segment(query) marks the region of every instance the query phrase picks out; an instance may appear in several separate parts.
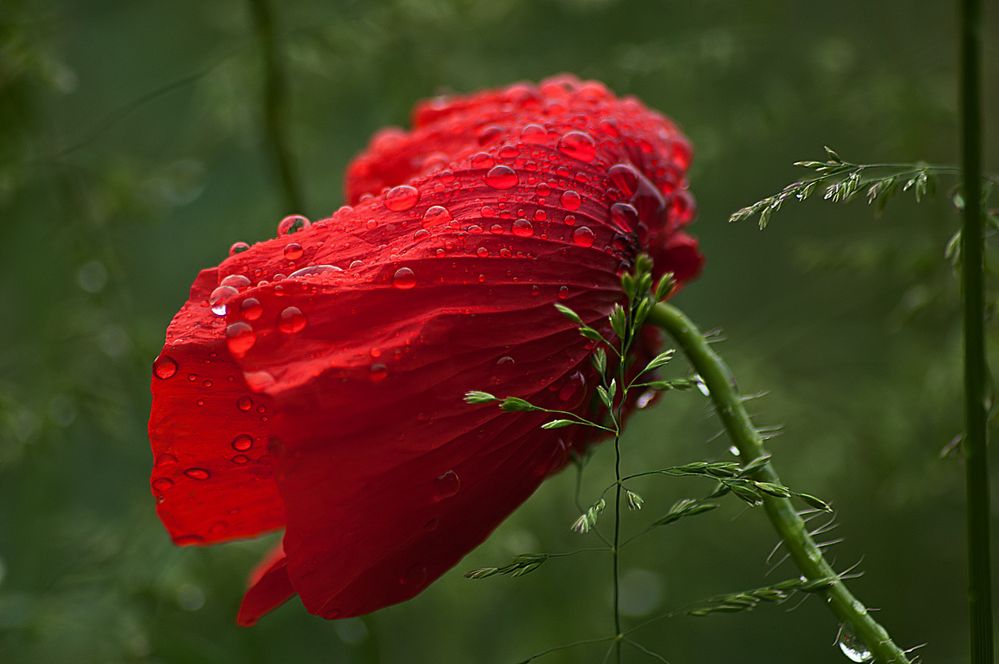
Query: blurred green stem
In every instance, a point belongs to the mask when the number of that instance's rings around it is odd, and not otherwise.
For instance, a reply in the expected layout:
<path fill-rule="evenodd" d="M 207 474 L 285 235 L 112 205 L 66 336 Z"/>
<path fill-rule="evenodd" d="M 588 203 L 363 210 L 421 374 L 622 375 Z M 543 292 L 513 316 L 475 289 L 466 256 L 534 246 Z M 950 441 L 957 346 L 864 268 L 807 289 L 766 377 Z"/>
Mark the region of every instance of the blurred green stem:
<path fill-rule="evenodd" d="M 830 577 L 838 579 L 823 593 L 830 609 L 870 651 L 872 656 L 882 664 L 906 664 L 910 662 L 905 652 L 893 642 L 886 630 L 874 620 L 864 605 L 853 596 L 828 562 L 809 533 L 805 523 L 788 499 L 764 495 L 764 505 L 767 515 L 798 568 L 811 581 Z M 761 436 L 748 416 L 729 369 L 722 359 L 714 352 L 697 326 L 678 309 L 668 304 L 657 304 L 649 318 L 649 322 L 658 326 L 671 335 L 683 350 L 707 387 L 714 406 L 729 436 L 739 451 L 742 463 L 746 464 L 766 454 Z M 769 462 L 757 472 L 756 478 L 777 484 L 783 484 Z"/>
<path fill-rule="evenodd" d="M 987 438 L 988 397 L 986 353 L 984 343 L 985 312 L 984 301 L 984 245 L 981 178 L 982 174 L 981 136 L 982 130 L 981 89 L 981 0 L 960 0 L 961 45 L 960 50 L 960 97 L 962 158 L 965 199 L 961 254 L 962 262 L 961 276 L 963 300 L 965 425 L 964 446 L 966 474 L 968 565 L 968 594 L 971 660 L 972 664 L 994 664 L 994 650 L 992 622 L 989 517 L 990 509 Z"/>
<path fill-rule="evenodd" d="M 262 95 L 264 137 L 268 146 L 275 171 L 280 181 L 285 213 L 306 213 L 304 200 L 288 139 L 285 116 L 289 95 L 286 77 L 276 38 L 274 14 L 268 0 L 248 0 L 263 64 L 264 87 Z"/>

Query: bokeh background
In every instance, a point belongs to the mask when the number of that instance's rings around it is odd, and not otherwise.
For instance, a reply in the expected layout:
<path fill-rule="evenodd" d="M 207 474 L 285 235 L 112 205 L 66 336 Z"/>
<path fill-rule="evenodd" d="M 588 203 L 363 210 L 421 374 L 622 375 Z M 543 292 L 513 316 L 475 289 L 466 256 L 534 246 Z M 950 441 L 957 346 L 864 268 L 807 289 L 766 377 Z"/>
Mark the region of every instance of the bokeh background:
<path fill-rule="evenodd" d="M 3 663 L 172 662 L 509 663 L 561 643 L 607 634 L 610 628 L 610 576 L 601 555 L 555 561 L 528 577 L 467 581 L 461 571 L 530 551 L 568 551 L 581 543 L 566 527 L 575 517 L 572 470 L 553 479 L 461 565 L 413 601 L 360 619 L 328 623 L 311 617 L 295 599 L 249 630 L 233 622 L 247 572 L 274 537 L 204 549 L 174 549 L 156 518 L 147 480 L 151 461 L 146 435 L 151 361 L 198 268 L 220 261 L 233 241 L 268 238 L 285 212 L 324 217 L 341 204 L 343 168 L 379 126 L 405 123 L 418 98 L 572 71 L 635 95 L 673 117 L 691 137 L 697 154 L 690 180 L 701 210 L 694 229 L 708 258 L 706 272 L 678 301 L 703 327 L 725 330 L 721 346 L 746 393 L 766 392 L 751 408 L 761 423 L 785 428 L 770 445 L 786 482 L 834 502 L 840 524 L 831 553 L 840 569 L 863 560 L 854 588 L 905 646 L 921 644 L 926 663 L 965 659 L 963 475 L 959 457 L 940 454 L 961 428 L 957 280 L 942 253 L 959 220 L 944 191 L 921 206 L 902 196 L 879 219 L 862 201 L 839 207 L 817 200 L 785 208 L 766 232 L 726 222 L 731 211 L 777 190 L 796 176 L 793 160 L 821 157 L 826 143 L 852 161 L 957 161 L 956 10 L 946 2 L 794 2 L 786 0 L 671 2 L 604 0 L 273 1 L 273 29 L 289 82 L 282 109 L 305 203 L 302 210 L 288 210 L 263 139 L 262 62 L 249 1 L 3 0 L 0 10 L 0 653 Z M 753 587 L 796 575 L 788 564 L 767 575 L 765 559 L 776 538 L 764 516 L 732 501 L 724 509 L 666 528 L 625 550 L 623 604 L 629 625 L 706 596 Z M 674 664 L 722 662 L 842 662 L 835 621 L 817 599 L 742 614 L 661 620 L 636 635 Z M 729 455 L 704 398 L 683 392 L 636 416 L 624 442 L 626 470 Z M 999 19 L 994 3 L 986 3 L 987 162 L 999 165 Z M 697 480 L 659 479 L 640 485 L 648 511 L 625 517 L 631 531 L 681 497 L 706 490 Z M 604 448 L 584 473 L 584 498 L 608 482 L 610 449 Z M 550 655 L 547 662 L 600 662 L 603 646 Z M 999 329 L 989 327 L 993 366 L 999 349 Z M 654 661 L 629 650 L 627 662 Z"/>

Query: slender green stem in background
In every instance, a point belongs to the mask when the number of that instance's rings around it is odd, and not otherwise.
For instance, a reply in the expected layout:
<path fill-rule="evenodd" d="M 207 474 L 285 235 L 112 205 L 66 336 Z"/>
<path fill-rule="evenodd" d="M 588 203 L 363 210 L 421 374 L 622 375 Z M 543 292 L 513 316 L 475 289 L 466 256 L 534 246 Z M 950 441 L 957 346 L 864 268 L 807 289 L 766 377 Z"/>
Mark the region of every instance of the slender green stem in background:
<path fill-rule="evenodd" d="M 288 140 L 285 118 L 286 105 L 290 97 L 283 65 L 277 45 L 274 15 L 268 0 L 248 0 L 264 69 L 264 88 L 262 97 L 263 113 L 263 130 L 273 164 L 281 185 L 285 213 L 302 213 L 306 212 L 302 193 Z"/>
<path fill-rule="evenodd" d="M 613 604 L 616 663 L 621 664 L 621 649 L 622 643 L 620 638 L 622 633 L 620 607 L 620 534 L 622 485 L 621 480 L 621 465 L 620 436 L 618 432 L 615 436 L 614 444 L 615 450 L 615 477 L 616 483 L 614 528 L 612 549 L 613 565 Z"/>
<path fill-rule="evenodd" d="M 982 120 L 980 83 L 981 73 L 981 0 L 961 0 L 960 96 L 962 156 L 965 202 L 962 236 L 961 273 L 963 301 L 965 428 L 964 445 L 966 472 L 968 561 L 969 565 L 968 592 L 971 660 L 972 664 L 994 664 L 994 650 L 992 622 L 989 519 L 990 509 L 987 439 L 988 398 L 986 353 L 984 343 L 984 271 L 982 191 L 981 186 L 982 164 L 981 146 Z"/>
<path fill-rule="evenodd" d="M 866 607 L 850 593 L 808 532 L 806 525 L 788 499 L 768 495 L 763 497 L 766 513 L 800 571 L 810 580 L 837 578 L 823 593 L 832 612 L 851 629 L 854 635 L 866 645 L 875 659 L 882 664 L 906 664 L 910 662 L 905 652 L 893 642 L 885 629 L 871 617 Z M 657 304 L 649 318 L 649 322 L 658 326 L 671 335 L 683 350 L 709 390 L 711 400 L 729 436 L 739 451 L 742 463 L 747 464 L 764 455 L 763 441 L 746 412 L 728 368 L 719 356 L 712 350 L 703 334 L 681 311 L 668 304 Z M 769 462 L 756 473 L 758 479 L 776 484 L 783 484 Z"/>

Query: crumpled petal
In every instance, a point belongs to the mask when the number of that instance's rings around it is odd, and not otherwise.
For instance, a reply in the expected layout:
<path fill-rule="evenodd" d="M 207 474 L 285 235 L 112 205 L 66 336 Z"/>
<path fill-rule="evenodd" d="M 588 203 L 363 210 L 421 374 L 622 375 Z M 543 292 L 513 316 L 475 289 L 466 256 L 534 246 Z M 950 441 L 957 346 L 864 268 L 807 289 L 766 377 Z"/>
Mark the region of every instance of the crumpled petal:
<path fill-rule="evenodd" d="M 576 427 L 547 431 L 539 427 L 552 416 L 538 413 L 502 414 L 494 405 L 468 406 L 461 398 L 468 390 L 483 390 L 593 417 L 599 415 L 589 357 L 594 347 L 551 305 L 562 302 L 608 336 L 606 317 L 622 296 L 619 278 L 643 249 L 654 255 L 657 273 L 673 271 L 681 282 L 696 276 L 703 262 L 695 241 L 680 230 L 694 214 L 685 179 L 691 149 L 674 125 L 632 99 L 618 100 L 601 85 L 560 76 L 535 86 L 520 83 L 502 90 L 425 103 L 415 112 L 414 131 L 384 131 L 347 171 L 348 205 L 327 219 L 254 246 L 223 261 L 213 279 L 208 271 L 167 335 L 171 354 L 200 343 L 211 353 L 223 348 L 225 370 L 239 373 L 229 384 L 267 405 L 259 455 L 274 472 L 266 477 L 273 519 L 260 521 L 286 526 L 283 554 L 268 564 L 248 592 L 239 621 L 247 625 L 295 591 L 310 611 L 331 619 L 359 615 L 414 596 L 479 543 L 548 476 L 595 439 L 592 429 Z M 172 435 L 169 427 L 158 425 L 153 447 L 187 450 L 188 458 L 218 469 L 210 481 L 241 488 L 219 494 L 249 496 L 243 470 L 210 458 L 221 453 L 218 444 Z M 197 421 L 202 411 L 190 407 L 191 394 L 165 390 L 153 379 L 156 422 Z M 224 321 L 211 315 L 204 300 L 225 279 L 246 282 L 227 304 Z M 172 508 L 160 506 L 164 522 L 208 507 Z M 653 334 L 635 349 L 642 357 L 652 352 Z"/>

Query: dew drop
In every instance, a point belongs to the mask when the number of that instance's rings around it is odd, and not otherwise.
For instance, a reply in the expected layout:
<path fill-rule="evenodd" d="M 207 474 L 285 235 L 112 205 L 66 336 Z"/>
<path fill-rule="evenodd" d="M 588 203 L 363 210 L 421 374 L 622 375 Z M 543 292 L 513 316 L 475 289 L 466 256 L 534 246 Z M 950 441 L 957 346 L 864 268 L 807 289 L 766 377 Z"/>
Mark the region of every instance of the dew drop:
<path fill-rule="evenodd" d="M 571 131 L 562 136 L 558 144 L 559 151 L 568 156 L 586 162 L 591 162 L 594 158 L 596 154 L 596 148 L 593 138 L 585 132 L 579 131 Z"/>
<path fill-rule="evenodd" d="M 608 169 L 608 175 L 611 181 L 626 197 L 630 197 L 634 195 L 638 188 L 639 178 L 639 174 L 634 167 L 629 164 L 620 163 L 612 166 Z"/>
<path fill-rule="evenodd" d="M 225 316 L 227 312 L 227 302 L 238 295 L 238 290 L 231 286 L 220 286 L 213 290 L 209 297 L 209 305 L 213 314 L 217 316 Z"/>
<path fill-rule="evenodd" d="M 299 332 L 305 328 L 307 323 L 306 317 L 299 308 L 292 306 L 284 309 L 279 316 L 278 326 L 281 332 L 288 334 L 294 334 Z"/>
<path fill-rule="evenodd" d="M 512 233 L 519 237 L 530 237 L 534 235 L 534 228 L 531 222 L 526 219 L 521 218 L 514 221 L 512 228 Z"/>
<path fill-rule="evenodd" d="M 244 452 L 252 448 L 254 443 L 253 437 L 247 434 L 240 434 L 231 440 L 231 446 L 235 451 Z"/>
<path fill-rule="evenodd" d="M 237 399 L 237 406 L 238 410 L 245 412 L 252 410 L 253 406 L 253 401 L 251 397 L 245 395 Z"/>
<path fill-rule="evenodd" d="M 476 255 L 481 258 L 486 258 L 489 256 L 489 252 L 487 248 L 483 246 L 479 246 L 476 251 Z"/>
<path fill-rule="evenodd" d="M 420 193 L 418 189 L 410 185 L 400 185 L 390 189 L 386 192 L 384 201 L 385 207 L 391 211 L 399 212 L 408 210 L 414 207 L 419 199 Z"/>
<path fill-rule="evenodd" d="M 564 300 L 568 299 L 569 295 L 569 290 L 567 286 L 561 286 L 558 291 L 557 296 L 559 300 Z"/>
<path fill-rule="evenodd" d="M 310 276 L 330 274 L 343 271 L 342 268 L 331 265 L 314 265 L 302 268 L 291 273 L 287 278 L 297 278 Z"/>
<path fill-rule="evenodd" d="M 532 144 L 539 144 L 547 142 L 547 131 L 543 126 L 536 124 L 529 124 L 524 126 L 521 132 L 521 138 L 525 143 Z"/>
<path fill-rule="evenodd" d="M 165 467 L 175 465 L 178 461 L 177 457 L 172 454 L 168 453 L 164 453 L 157 456 L 155 464 L 156 467 Z"/>
<path fill-rule="evenodd" d="M 578 246 L 585 247 L 590 247 L 593 245 L 595 238 L 594 232 L 587 226 L 581 226 L 576 229 L 573 234 L 573 243 Z"/>
<path fill-rule="evenodd" d="M 283 252 L 284 257 L 289 260 L 296 260 L 302 257 L 304 250 L 302 246 L 298 243 L 293 242 L 284 247 Z"/>
<path fill-rule="evenodd" d="M 173 377 L 178 372 L 178 364 L 174 359 L 166 355 L 161 355 L 154 360 L 153 365 L 154 375 L 159 379 L 165 380 Z"/>
<path fill-rule="evenodd" d="M 618 229 L 625 233 L 632 233 L 637 229 L 639 222 L 638 212 L 635 207 L 628 203 L 617 202 L 611 205 L 610 214 L 610 220 Z"/>
<path fill-rule="evenodd" d="M 251 285 L 251 280 L 244 275 L 240 274 L 231 274 L 222 279 L 219 286 L 230 286 L 237 289 L 245 288 Z"/>
<path fill-rule="evenodd" d="M 414 271 L 407 267 L 401 267 L 395 271 L 392 281 L 394 287 L 401 290 L 409 290 L 416 286 L 416 279 Z"/>
<path fill-rule="evenodd" d="M 151 485 L 154 490 L 160 493 L 164 492 L 168 490 L 174 486 L 174 483 L 170 478 L 161 477 L 154 480 Z"/>
<path fill-rule="evenodd" d="M 867 646 L 857 637 L 852 632 L 846 625 L 841 625 L 837 637 L 836 642 L 843 654 L 851 661 L 857 663 L 869 662 L 873 660 L 873 655 Z"/>
<path fill-rule="evenodd" d="M 241 357 L 252 348 L 256 341 L 256 335 L 252 328 L 248 323 L 242 322 L 236 322 L 227 326 L 226 331 L 226 342 L 229 350 L 236 358 Z"/>
<path fill-rule="evenodd" d="M 470 161 L 471 168 L 482 169 L 490 168 L 495 165 L 495 161 L 492 156 L 485 152 L 480 152 L 471 156 Z"/>
<path fill-rule="evenodd" d="M 453 496 L 459 492 L 461 482 L 457 473 L 453 470 L 449 470 L 439 476 L 434 481 L 434 500 L 440 501 Z"/>
<path fill-rule="evenodd" d="M 240 241 L 234 243 L 230 246 L 229 253 L 230 256 L 233 256 L 239 253 L 241 253 L 249 249 L 250 247 L 248 243 Z"/>
<path fill-rule="evenodd" d="M 184 473 L 189 478 L 200 481 L 204 481 L 210 479 L 211 475 L 210 471 L 206 469 L 197 467 L 193 467 L 185 470 Z"/>
<path fill-rule="evenodd" d="M 230 461 L 238 465 L 243 465 L 249 462 L 250 458 L 244 454 L 237 454 L 230 458 Z"/>
<path fill-rule="evenodd" d="M 277 227 L 277 231 L 278 235 L 290 235 L 306 229 L 310 227 L 311 223 L 309 219 L 301 215 L 290 215 L 283 218 L 279 223 Z"/>
<path fill-rule="evenodd" d="M 244 319 L 249 321 L 253 321 L 259 319 L 263 312 L 263 308 L 258 299 L 252 297 L 248 297 L 241 302 L 240 308 Z"/>
<path fill-rule="evenodd" d="M 578 210 L 581 204 L 581 198 L 578 192 L 571 190 L 566 190 L 561 195 L 560 200 L 561 204 L 566 210 L 573 211 Z"/>
<path fill-rule="evenodd" d="M 518 178 L 516 172 L 508 166 L 502 165 L 498 165 L 491 168 L 487 173 L 485 177 L 486 184 L 493 189 L 504 190 L 512 188 L 516 186 L 518 182 Z"/>
<path fill-rule="evenodd" d="M 428 208 L 425 212 L 422 218 L 422 224 L 425 230 L 451 221 L 452 217 L 448 209 L 443 206 L 435 205 Z"/>

